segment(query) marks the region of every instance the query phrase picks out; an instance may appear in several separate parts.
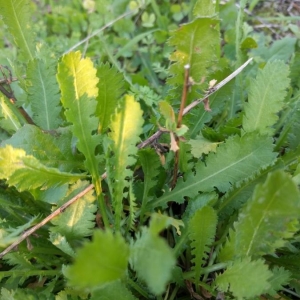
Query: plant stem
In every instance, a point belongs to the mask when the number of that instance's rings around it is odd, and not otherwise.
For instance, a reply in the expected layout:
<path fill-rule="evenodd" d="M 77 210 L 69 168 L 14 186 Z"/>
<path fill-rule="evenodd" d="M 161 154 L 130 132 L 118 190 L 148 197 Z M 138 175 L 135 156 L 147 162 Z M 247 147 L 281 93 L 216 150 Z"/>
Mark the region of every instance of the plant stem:
<path fill-rule="evenodd" d="M 104 226 L 107 230 L 108 229 L 110 225 L 107 214 L 106 210 L 106 206 L 104 204 L 104 200 L 103 193 L 100 193 L 100 195 L 98 195 L 98 200 L 100 212 L 103 220 Z"/>
<path fill-rule="evenodd" d="M 183 114 L 186 103 L 189 86 L 189 77 L 190 65 L 188 64 L 184 66 L 185 72 L 184 78 L 184 82 L 182 94 L 180 109 L 178 114 L 177 127 L 177 128 L 181 128 L 182 122 Z M 175 158 L 173 174 L 173 178 L 171 186 L 173 189 L 175 186 L 177 181 L 177 177 L 179 161 L 179 147 L 175 154 Z M 176 135 L 176 142 L 178 146 L 179 146 L 179 139 Z"/>
<path fill-rule="evenodd" d="M 214 272 L 220 270 L 225 269 L 227 267 L 227 263 L 220 263 L 213 265 L 202 269 L 200 274 L 205 274 Z M 195 275 L 195 271 L 191 271 L 189 272 L 183 273 L 183 279 L 185 279 L 192 280 Z"/>
<path fill-rule="evenodd" d="M 148 293 L 144 290 L 130 278 L 128 276 L 127 281 L 127 283 L 141 295 L 145 298 L 147 299 L 149 298 L 148 295 L 149 297 Z"/>
<path fill-rule="evenodd" d="M 181 248 L 184 244 L 188 238 L 188 230 L 184 230 L 184 231 L 179 240 L 176 244 L 174 248 L 173 249 L 174 256 L 177 258 L 179 256 L 181 249 Z"/>
<path fill-rule="evenodd" d="M 235 48 L 236 52 L 236 67 L 240 65 L 242 61 L 242 55 L 240 47 L 242 36 L 242 27 L 244 11 L 247 1 L 248 0 L 242 0 L 240 4 L 235 30 L 236 32 Z M 229 119 L 233 118 L 234 114 L 235 115 L 238 98 L 242 99 L 242 82 L 240 76 L 236 77 L 235 85 L 235 89 L 234 91 L 229 114 Z"/>

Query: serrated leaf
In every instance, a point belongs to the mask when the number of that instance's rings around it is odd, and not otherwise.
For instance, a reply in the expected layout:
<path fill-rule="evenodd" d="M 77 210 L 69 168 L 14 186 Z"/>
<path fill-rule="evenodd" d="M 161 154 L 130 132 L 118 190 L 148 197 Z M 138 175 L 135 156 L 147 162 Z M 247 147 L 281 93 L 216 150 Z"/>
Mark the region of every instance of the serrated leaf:
<path fill-rule="evenodd" d="M 55 75 L 56 73 L 54 66 L 39 59 L 34 60 L 30 61 L 27 67 L 26 79 L 28 94 L 28 100 L 31 106 L 33 114 L 33 119 L 36 124 L 40 127 L 45 130 L 52 130 L 57 128 L 61 123 L 60 113 L 61 109 L 59 105 L 60 105 L 60 97 L 59 90 Z"/>
<path fill-rule="evenodd" d="M 252 198 L 240 212 L 238 221 L 234 225 L 235 231 L 232 232 L 230 242 L 227 243 L 220 254 L 219 258 L 223 261 L 226 256 L 226 260 L 231 259 L 235 256 L 259 256 L 274 253 L 276 249 L 285 245 L 287 239 L 291 238 L 300 228 L 298 220 L 300 212 L 300 194 L 296 185 L 290 177 L 282 171 L 279 170 L 269 174 L 264 184 L 257 185 Z"/>
<path fill-rule="evenodd" d="M 156 178 L 159 174 L 160 170 L 159 171 L 160 163 L 158 156 L 153 149 L 143 149 L 138 152 L 139 159 L 141 163 L 144 176 L 143 193 L 141 211 L 141 216 L 144 212 L 145 207 L 147 203 L 147 202 L 153 198 L 153 196 L 151 196 L 150 190 L 154 187 L 155 187 L 157 183 L 155 180 L 155 176 Z"/>
<path fill-rule="evenodd" d="M 116 281 L 107 285 L 103 288 L 99 290 L 92 292 L 91 300 L 114 300 L 118 299 L 127 300 L 137 300 L 137 299 L 121 281 Z"/>
<path fill-rule="evenodd" d="M 114 67 L 111 67 L 107 64 L 101 64 L 97 69 L 97 77 L 100 79 L 97 86 L 99 91 L 97 98 L 97 104 L 96 111 L 95 115 L 99 118 L 100 122 L 99 129 L 100 132 L 104 132 L 108 127 L 110 123 L 111 118 L 119 101 L 124 89 L 124 79 L 122 74 L 118 73 Z"/>
<path fill-rule="evenodd" d="M 24 58 L 24 61 L 33 60 L 35 53 L 35 47 L 33 31 L 31 27 L 32 22 L 30 19 L 30 13 L 29 9 L 30 5 L 30 0 L 0 0 L 0 12 L 7 27 L 9 31 L 14 38 L 14 41 L 16 45 L 20 50 Z"/>
<path fill-rule="evenodd" d="M 171 191 L 166 192 L 164 195 L 151 203 L 151 207 L 164 206 L 170 201 L 175 201 L 178 203 L 183 203 L 185 195 L 193 199 L 199 192 L 209 192 L 216 188 L 222 192 L 226 192 L 232 184 L 249 177 L 259 169 L 268 166 L 274 161 L 276 154 L 272 152 L 272 140 L 262 136 L 251 134 L 247 134 L 242 137 L 236 136 L 228 138 L 225 143 L 219 146 L 216 153 L 209 154 L 205 163 L 199 162 L 196 166 L 196 176 L 192 170 L 186 174 L 186 181 L 179 180 L 176 187 Z"/>
<path fill-rule="evenodd" d="M 14 294 L 15 296 L 15 291 L 13 290 L 9 291 L 9 290 L 3 287 L 1 289 L 1 299 L 11 300 L 15 300 Z"/>
<path fill-rule="evenodd" d="M 136 102 L 132 96 L 127 95 L 124 100 L 123 104 L 114 116 L 110 128 L 111 128 L 111 132 L 109 136 L 113 143 L 111 147 L 114 155 L 110 160 L 110 165 L 107 171 L 109 177 L 113 179 L 114 182 L 112 194 L 116 220 L 116 227 L 119 228 L 120 224 L 122 207 L 122 203 L 124 188 L 130 184 L 124 179 L 127 177 L 131 178 L 134 172 L 127 167 L 132 166 L 136 160 L 134 156 L 137 152 L 136 144 L 139 142 L 139 136 L 142 132 L 143 118 L 143 113 L 138 102 Z"/>
<path fill-rule="evenodd" d="M 278 160 L 275 164 L 263 170 L 261 170 L 256 174 L 244 180 L 238 182 L 230 188 L 226 194 L 220 199 L 218 209 L 218 214 L 224 219 L 232 215 L 234 211 L 239 210 L 244 203 L 251 197 L 255 188 L 258 183 L 263 183 L 269 173 L 273 171 L 282 167 Z"/>
<path fill-rule="evenodd" d="M 224 273 L 216 277 L 215 283 L 219 290 L 225 292 L 229 291 L 233 294 L 234 298 L 239 300 L 246 299 L 251 299 L 260 295 L 267 291 L 270 286 L 269 280 L 272 278 L 272 273 L 264 263 L 262 260 L 251 261 L 249 257 L 244 259 L 235 261 L 231 266 L 230 265 Z"/>
<path fill-rule="evenodd" d="M 139 236 L 131 249 L 130 263 L 133 269 L 136 270 L 138 277 L 146 282 L 151 292 L 156 295 L 160 295 L 165 291 L 166 285 L 171 279 L 172 274 L 172 270 L 176 264 L 176 260 L 173 253 L 171 249 L 166 242 L 166 241 L 157 235 L 155 235 L 147 228 L 143 228 L 140 238 Z"/>
<path fill-rule="evenodd" d="M 192 262 L 194 263 L 195 277 L 196 282 L 200 281 L 201 268 L 205 258 L 207 257 L 207 253 L 209 253 L 209 246 L 214 240 L 215 235 L 216 231 L 217 221 L 217 215 L 215 211 L 212 207 L 208 206 L 204 206 L 196 212 L 190 220 L 188 225 L 189 229 L 189 237 L 191 241 L 192 253 L 193 257 Z"/>
<path fill-rule="evenodd" d="M 219 20 L 211 18 L 199 18 L 190 23 L 182 25 L 179 29 L 173 32 L 169 40 L 169 44 L 176 47 L 175 53 L 171 54 L 170 60 L 174 62 L 171 66 L 169 72 L 171 77 L 166 81 L 176 89 L 176 94 L 177 96 L 181 95 L 182 88 L 184 83 L 184 66 L 189 63 L 190 67 L 190 76 L 194 82 L 199 83 L 209 74 L 209 69 L 213 63 L 218 59 L 220 51 L 219 46 L 219 32 L 218 28 L 219 24 Z M 199 97 L 199 85 L 193 85 L 188 95 L 188 102 Z"/>
<path fill-rule="evenodd" d="M 216 152 L 217 147 L 219 143 L 209 141 L 202 136 L 199 136 L 195 139 L 190 139 L 187 143 L 191 145 L 191 152 L 194 157 L 199 158 L 204 154 L 208 154 L 210 152 Z"/>
<path fill-rule="evenodd" d="M 64 172 L 60 172 L 59 169 L 47 167 L 34 157 L 30 155 L 26 155 L 25 151 L 21 149 L 16 149 L 9 145 L 0 149 L 0 178 L 7 180 L 10 185 L 16 186 L 19 191 L 34 189 L 39 187 L 46 188 L 57 185 L 74 182 L 83 177 L 83 175 Z"/>
<path fill-rule="evenodd" d="M 37 127 L 33 125 L 26 124 L 16 132 L 13 136 L 2 143 L 2 146 L 9 145 L 13 146 L 15 148 L 21 148 L 29 155 L 33 156 L 48 167 L 54 167 L 66 172 L 83 168 L 83 163 L 75 157 L 72 152 L 72 133 L 66 128 L 59 131 L 54 134 L 44 132 Z"/>
<path fill-rule="evenodd" d="M 286 118 L 285 127 L 283 128 L 283 132 L 284 132 L 288 131 L 287 138 L 288 145 L 290 149 L 295 149 L 299 146 L 300 142 L 300 104 L 298 101 L 298 105 L 295 106 L 292 111 L 290 115 Z"/>
<path fill-rule="evenodd" d="M 34 224 L 36 223 L 37 217 L 32 217 L 28 222 L 21 226 L 16 227 L 18 228 L 13 228 L 7 225 L 5 220 L 0 220 L 1 227 L 0 234 L 0 247 L 3 248 L 7 247 L 18 239 L 19 235 L 20 235 Z"/>
<path fill-rule="evenodd" d="M 81 54 L 78 50 L 77 52 L 72 52 L 64 56 L 58 66 L 58 72 L 57 76 L 62 96 L 61 100 L 64 107 L 67 120 L 72 124 L 72 130 L 74 134 L 78 139 L 77 147 L 84 155 L 86 159 L 85 163 L 86 167 L 92 175 L 97 195 L 99 195 L 101 191 L 100 177 L 98 171 L 98 164 L 95 155 L 95 149 L 99 142 L 99 137 L 91 133 L 98 129 L 98 119 L 94 116 L 96 109 L 96 103 L 95 98 L 98 93 L 96 71 L 91 60 L 89 58 L 81 59 Z"/>
<path fill-rule="evenodd" d="M 270 127 L 275 124 L 278 118 L 277 113 L 284 107 L 284 98 L 286 94 L 286 90 L 290 81 L 288 78 L 289 70 L 288 66 L 281 61 L 274 61 L 267 63 L 263 70 L 259 70 L 256 79 L 251 82 L 249 90 L 249 97 L 248 101 L 245 105 L 245 115 L 243 121 L 243 127 L 246 132 L 258 131 L 262 134 L 267 134 L 271 135 L 274 130 Z"/>
<path fill-rule="evenodd" d="M 269 280 L 271 288 L 268 290 L 268 294 L 270 294 L 274 297 L 277 293 L 277 291 L 281 290 L 283 285 L 286 285 L 290 279 L 291 275 L 291 273 L 287 270 L 284 269 L 284 268 L 276 266 L 276 267 L 272 269 L 272 272 L 273 274 L 270 280 Z"/>
<path fill-rule="evenodd" d="M 129 212 L 128 229 L 129 229 L 133 230 L 134 228 L 135 223 L 136 219 L 136 214 L 137 208 L 136 199 L 135 195 L 133 191 L 132 182 L 129 187 L 129 191 L 128 195 L 129 201 Z"/>
<path fill-rule="evenodd" d="M 68 241 L 85 237 L 90 236 L 95 226 L 95 213 L 98 207 L 94 203 L 96 199 L 93 194 L 93 190 L 91 190 L 65 210 L 63 214 L 60 214 L 51 221 L 54 226 L 49 230 L 54 233 L 57 232 L 61 234 L 66 237 Z M 87 186 L 87 182 L 80 182 L 80 181 L 71 187 L 65 200 L 63 201 L 65 202 L 72 198 L 80 192 Z"/>
<path fill-rule="evenodd" d="M 121 279 L 125 274 L 129 256 L 129 248 L 122 236 L 118 233 L 114 235 L 111 231 L 103 231 L 97 230 L 94 234 L 93 241 L 84 245 L 77 253 L 77 256 L 73 265 L 67 268 L 65 272 L 70 284 L 79 288 L 92 288 L 101 287 L 108 283 Z"/>
<path fill-rule="evenodd" d="M 18 118 L 8 103 L 7 103 L 2 95 L 0 95 L 0 127 L 6 131 L 11 134 L 14 133 L 21 128 L 21 125 L 19 120 L 18 119 Z"/>
<path fill-rule="evenodd" d="M 65 236 L 61 235 L 60 233 L 54 232 L 50 232 L 49 240 L 50 240 L 52 244 L 61 250 L 65 253 L 72 257 L 75 257 L 75 252 L 70 245 Z"/>

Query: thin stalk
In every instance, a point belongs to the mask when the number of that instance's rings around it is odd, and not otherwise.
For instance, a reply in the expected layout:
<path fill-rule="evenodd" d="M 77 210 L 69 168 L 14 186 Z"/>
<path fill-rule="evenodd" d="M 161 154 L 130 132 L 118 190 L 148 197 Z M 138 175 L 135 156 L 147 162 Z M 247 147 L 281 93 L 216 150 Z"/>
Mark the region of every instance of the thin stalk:
<path fill-rule="evenodd" d="M 228 264 L 226 263 L 220 263 L 213 265 L 202 269 L 200 274 L 206 274 L 221 270 L 222 270 L 226 268 Z M 183 273 L 183 279 L 188 280 L 192 280 L 195 275 L 195 271 L 188 271 L 190 272 Z"/>
<path fill-rule="evenodd" d="M 104 199 L 102 191 L 98 196 L 97 198 L 98 198 L 99 207 L 101 215 L 103 220 L 104 226 L 107 230 L 108 229 L 110 225 L 107 214 L 106 207 L 104 204 Z"/>
<path fill-rule="evenodd" d="M 190 65 L 188 64 L 184 66 L 185 72 L 184 78 L 184 82 L 182 94 L 180 109 L 178 114 L 177 127 L 178 128 L 180 128 L 182 124 L 182 120 L 185 106 L 186 106 L 186 103 L 189 86 L 189 77 Z M 179 163 L 179 139 L 176 135 L 176 144 L 177 142 L 178 149 L 175 154 L 175 158 L 173 176 L 172 185 L 171 183 L 172 188 L 174 188 L 176 184 L 177 180 L 177 176 Z"/>
<path fill-rule="evenodd" d="M 172 293 L 169 298 L 168 300 L 174 300 L 180 287 L 177 285 L 176 285 L 172 292 Z"/>
<path fill-rule="evenodd" d="M 188 238 L 188 230 L 185 230 L 178 241 L 173 249 L 174 256 L 177 258 L 179 255 L 182 247 L 186 242 Z"/>
<path fill-rule="evenodd" d="M 248 0 L 242 0 L 240 4 L 235 30 L 236 32 L 235 46 L 236 54 L 236 67 L 240 65 L 242 61 L 242 53 L 240 47 L 242 36 L 242 30 L 243 26 L 242 25 L 243 21 L 244 11 L 247 1 Z M 237 76 L 235 82 L 235 88 L 230 108 L 229 116 L 230 120 L 235 115 L 238 98 L 242 99 L 242 81 L 240 76 Z"/>
<path fill-rule="evenodd" d="M 148 299 L 149 297 L 148 293 L 144 290 L 130 278 L 128 277 L 127 279 L 127 283 L 135 290 L 141 295 L 145 298 Z"/>

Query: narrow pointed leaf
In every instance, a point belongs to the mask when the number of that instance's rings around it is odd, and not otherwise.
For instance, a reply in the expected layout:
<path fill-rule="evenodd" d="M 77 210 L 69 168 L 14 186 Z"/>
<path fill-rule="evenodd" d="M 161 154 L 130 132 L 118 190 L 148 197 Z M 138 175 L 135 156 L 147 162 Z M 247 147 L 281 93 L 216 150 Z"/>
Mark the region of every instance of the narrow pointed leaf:
<path fill-rule="evenodd" d="M 33 31 L 31 27 L 32 22 L 30 19 L 30 0 L 0 0 L 0 15 L 2 15 L 4 21 L 9 31 L 12 35 L 14 37 L 14 41 L 16 45 L 20 50 L 25 61 L 33 60 L 35 53 L 35 47 Z"/>
<path fill-rule="evenodd" d="M 28 100 L 31 106 L 33 114 L 33 119 L 36 124 L 40 127 L 45 130 L 52 130 L 57 128 L 61 123 L 60 113 L 61 109 L 59 105 L 60 101 L 59 88 L 56 79 L 56 71 L 53 65 L 51 65 L 51 62 L 45 62 L 39 59 L 35 59 L 28 64 L 26 78 L 28 93 Z"/>
<path fill-rule="evenodd" d="M 205 164 L 201 162 L 196 165 L 196 176 L 192 170 L 186 175 L 186 181 L 180 180 L 172 191 L 168 191 L 161 197 L 151 203 L 151 207 L 164 206 L 170 201 L 175 201 L 179 203 L 183 203 L 185 195 L 193 199 L 199 192 L 207 192 L 211 191 L 215 188 L 222 192 L 226 192 L 232 184 L 249 177 L 257 171 L 257 169 L 264 168 L 273 163 L 277 154 L 272 152 L 272 140 L 262 136 L 246 134 L 242 137 L 236 136 L 228 138 L 226 142 L 218 147 L 216 153 L 210 153 L 207 158 Z"/>
<path fill-rule="evenodd" d="M 98 93 L 97 84 L 98 80 L 96 76 L 96 71 L 90 59 L 81 59 L 81 53 L 79 52 L 72 52 L 64 56 L 58 67 L 58 74 L 57 74 L 62 96 L 61 100 L 64 107 L 67 120 L 72 124 L 72 131 L 78 140 L 77 147 L 84 155 L 86 159 L 85 164 L 92 176 L 98 194 L 100 193 L 101 189 L 98 170 L 97 160 L 95 156 L 95 149 L 99 141 L 99 137 L 91 132 L 95 131 L 98 127 L 98 119 L 94 116 L 96 109 L 96 103 L 95 98 Z"/>
<path fill-rule="evenodd" d="M 111 118 L 117 106 L 124 89 L 124 79 L 122 74 L 118 73 L 114 67 L 111 67 L 107 64 L 101 64 L 97 69 L 97 76 L 99 79 L 98 85 L 99 92 L 97 98 L 96 116 L 100 119 L 100 126 L 99 128 L 100 132 L 104 132 L 107 128 L 110 123 Z"/>
<path fill-rule="evenodd" d="M 120 222 L 122 207 L 122 203 L 124 188 L 130 184 L 124 179 L 127 177 L 131 178 L 134 172 L 127 167 L 132 165 L 137 161 L 134 156 L 137 152 L 136 144 L 140 141 L 139 135 L 142 133 L 142 128 L 143 122 L 142 111 L 139 104 L 134 100 L 133 96 L 129 96 L 127 95 L 122 106 L 121 107 L 113 118 L 110 128 L 111 128 L 111 132 L 110 137 L 113 142 L 112 148 L 114 155 L 111 160 L 112 164 L 108 170 L 108 177 L 113 178 L 114 184 L 112 193 L 113 197 L 113 202 L 116 218 L 116 226 L 120 226 Z"/>
<path fill-rule="evenodd" d="M 190 234 L 189 237 L 191 241 L 192 253 L 194 257 L 192 261 L 193 261 L 194 265 L 193 269 L 195 270 L 195 279 L 197 283 L 200 279 L 201 267 L 204 262 L 206 257 L 210 250 L 209 246 L 214 240 L 215 235 L 216 231 L 217 221 L 217 215 L 215 211 L 211 206 L 205 206 L 198 210 L 191 219 L 189 223 L 189 230 Z"/>
<path fill-rule="evenodd" d="M 143 187 L 144 187 L 142 199 L 142 208 L 141 215 L 148 201 L 149 201 L 154 197 L 149 195 L 151 195 L 150 190 L 154 187 L 155 187 L 157 183 L 155 179 L 159 174 L 160 170 L 159 171 L 160 163 L 158 156 L 153 149 L 144 149 L 139 151 L 138 155 L 141 163 L 144 175 L 144 182 Z"/>
<path fill-rule="evenodd" d="M 245 104 L 245 116 L 243 122 L 243 127 L 246 132 L 250 132 L 256 130 L 262 134 L 273 134 L 273 131 L 271 127 L 275 124 L 278 118 L 277 113 L 283 108 L 285 95 L 290 81 L 288 77 L 289 73 L 289 67 L 281 61 L 272 61 L 265 66 L 263 70 L 259 70 L 258 74 L 255 80 L 252 81 L 249 90 L 249 96 L 248 103 Z"/>

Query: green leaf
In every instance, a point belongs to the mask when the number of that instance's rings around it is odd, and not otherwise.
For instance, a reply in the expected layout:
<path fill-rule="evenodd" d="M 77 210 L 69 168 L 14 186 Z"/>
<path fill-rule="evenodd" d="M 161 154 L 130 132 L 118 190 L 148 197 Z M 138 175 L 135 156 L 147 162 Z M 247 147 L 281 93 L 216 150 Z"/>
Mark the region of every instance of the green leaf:
<path fill-rule="evenodd" d="M 6 131 L 11 134 L 14 133 L 21 128 L 21 125 L 19 120 L 12 108 L 7 102 L 1 94 L 0 97 L 0 127 Z"/>
<path fill-rule="evenodd" d="M 67 240 L 79 239 L 85 237 L 90 236 L 95 226 L 95 213 L 98 207 L 94 203 L 96 199 L 93 194 L 93 190 L 91 190 L 65 210 L 63 214 L 60 214 L 51 221 L 54 226 L 49 230 L 54 233 L 57 232 L 67 238 Z M 87 187 L 88 183 L 79 181 L 71 187 L 66 198 L 63 202 L 66 202 L 75 196 Z"/>
<path fill-rule="evenodd" d="M 153 193 L 152 196 L 150 190 L 157 185 L 157 183 L 155 179 L 159 174 L 160 170 L 159 171 L 160 163 L 158 156 L 153 149 L 143 149 L 138 152 L 139 159 L 141 163 L 142 168 L 144 175 L 143 194 L 142 198 L 141 215 L 143 214 L 147 203 L 148 202 L 153 198 Z"/>
<path fill-rule="evenodd" d="M 137 300 L 124 284 L 120 281 L 116 281 L 107 285 L 103 288 L 92 292 L 92 297 L 89 299 L 94 300 L 114 300 L 118 299 L 127 300 Z"/>
<path fill-rule="evenodd" d="M 126 271 L 129 255 L 129 247 L 124 240 L 122 236 L 118 233 L 114 235 L 111 231 L 105 231 L 95 230 L 93 241 L 89 243 L 87 243 L 78 251 L 77 256 L 73 265 L 67 268 L 65 272 L 70 284 L 79 288 L 92 288 L 101 287 L 108 283 L 115 281 L 123 277 Z"/>
<path fill-rule="evenodd" d="M 233 294 L 234 298 L 239 300 L 246 299 L 251 299 L 260 295 L 267 291 L 270 286 L 269 280 L 272 278 L 272 273 L 264 263 L 263 260 L 250 261 L 250 258 L 244 258 L 246 259 L 236 261 L 222 274 L 216 277 L 215 283 L 219 290 L 225 292 L 229 290 Z"/>
<path fill-rule="evenodd" d="M 110 138 L 113 142 L 111 148 L 114 154 L 110 161 L 110 165 L 107 171 L 109 176 L 114 182 L 112 194 L 116 220 L 115 227 L 119 228 L 121 219 L 122 203 L 124 188 L 129 186 L 128 181 L 124 179 L 127 177 L 131 178 L 134 172 L 127 167 L 132 166 L 136 160 L 135 155 L 137 152 L 136 144 L 140 141 L 139 136 L 142 132 L 143 118 L 143 113 L 138 102 L 136 102 L 132 96 L 127 95 L 123 104 L 114 116 L 110 127 L 111 129 Z"/>
<path fill-rule="evenodd" d="M 45 189 L 52 186 L 75 182 L 84 176 L 80 174 L 73 174 L 59 171 L 59 169 L 47 167 L 34 157 L 30 155 L 26 155 L 25 151 L 21 149 L 16 149 L 9 145 L 0 149 L 0 179 L 6 179 L 10 185 L 16 186 L 19 191 L 34 189 L 40 187 Z"/>
<path fill-rule="evenodd" d="M 214 15 L 215 13 L 216 6 L 214 2 L 210 0 L 198 0 L 195 5 L 193 11 L 193 15 L 197 17 L 208 17 Z"/>
<path fill-rule="evenodd" d="M 38 59 L 30 61 L 27 67 L 26 81 L 27 85 L 28 95 L 28 100 L 31 105 L 31 107 L 33 114 L 33 119 L 36 124 L 40 127 L 45 130 L 51 130 L 55 129 L 61 125 L 61 121 L 60 114 L 61 109 L 59 105 L 60 103 L 60 99 L 59 90 L 55 75 L 56 73 L 55 66 Z"/>
<path fill-rule="evenodd" d="M 186 125 L 190 128 L 189 133 L 191 138 L 195 139 L 197 135 L 201 134 L 200 131 L 205 125 L 207 123 L 215 116 L 219 114 L 224 111 L 226 103 L 228 103 L 232 97 L 233 88 L 234 84 L 234 81 L 230 81 L 224 86 L 219 90 L 209 97 L 209 105 L 212 111 L 206 111 L 204 106 L 205 105 L 201 104 L 195 107 L 192 112 L 186 120 L 187 124 Z M 215 79 L 219 82 L 231 74 L 234 70 L 228 68 L 224 68 L 224 70 L 213 72 L 213 74 L 209 77 Z"/>
<path fill-rule="evenodd" d="M 286 94 L 286 90 L 289 85 L 290 80 L 288 78 L 290 68 L 281 61 L 274 61 L 268 63 L 263 70 L 259 70 L 256 79 L 251 82 L 249 90 L 249 96 L 248 103 L 245 104 L 245 116 L 243 120 L 243 127 L 246 132 L 258 131 L 262 134 L 267 134 L 271 135 L 274 130 L 270 127 L 275 124 L 278 118 L 277 113 L 284 107 L 284 99 Z"/>
<path fill-rule="evenodd" d="M 35 55 L 35 47 L 33 31 L 31 27 L 32 22 L 30 13 L 29 8 L 31 4 L 29 0 L 0 0 L 0 12 L 7 27 L 9 31 L 14 38 L 14 42 L 21 52 L 25 61 L 33 60 Z"/>
<path fill-rule="evenodd" d="M 36 223 L 37 217 L 32 217 L 28 222 L 23 225 L 16 228 L 12 228 L 7 221 L 3 220 L 0 220 L 1 227 L 0 234 L 0 246 L 1 248 L 5 248 L 7 247 L 18 239 L 18 238 L 24 231 L 28 229 Z"/>
<path fill-rule="evenodd" d="M 184 223 L 180 220 L 175 219 L 171 217 L 166 216 L 159 213 L 155 213 L 151 215 L 151 221 L 149 229 L 152 234 L 155 235 L 159 234 L 162 230 L 166 229 L 171 225 L 175 227 L 178 235 L 182 234 L 181 233 L 180 230 L 180 226 L 184 226 Z"/>
<path fill-rule="evenodd" d="M 218 60 L 220 53 L 219 44 L 220 46 L 219 33 L 219 20 L 211 18 L 199 18 L 190 23 L 182 25 L 179 29 L 172 33 L 169 42 L 170 46 L 175 46 L 176 49 L 169 59 L 174 62 L 171 66 L 169 71 L 171 76 L 167 82 L 176 89 L 176 96 L 178 97 L 181 93 L 184 81 L 184 66 L 188 64 L 190 65 L 190 76 L 194 82 L 199 83 L 206 77 L 209 75 L 209 69 L 213 63 Z M 188 95 L 188 102 L 197 99 L 199 96 L 199 85 L 193 85 Z"/>
<path fill-rule="evenodd" d="M 18 130 L 13 136 L 2 143 L 3 146 L 10 145 L 16 148 L 21 148 L 25 151 L 27 155 L 31 155 L 47 166 L 58 168 L 59 170 L 69 172 L 74 170 L 83 168 L 83 163 L 76 157 L 72 154 L 72 135 L 68 128 L 61 129 L 54 135 L 44 132 L 37 127 L 36 126 L 27 124 Z"/>
<path fill-rule="evenodd" d="M 99 118 L 100 122 L 99 132 L 105 132 L 108 127 L 110 123 L 111 117 L 113 114 L 122 94 L 124 90 L 124 79 L 122 75 L 113 67 L 110 68 L 108 64 L 101 64 L 97 69 L 97 77 L 100 79 L 97 86 L 99 91 L 97 98 L 97 104 L 96 111 L 95 115 Z"/>
<path fill-rule="evenodd" d="M 278 291 L 282 289 L 283 285 L 289 284 L 288 283 L 290 279 L 291 275 L 291 273 L 290 272 L 281 267 L 276 266 L 272 271 L 273 274 L 271 279 L 269 280 L 271 288 L 268 290 L 268 294 L 271 294 L 272 296 L 276 296 L 277 292 Z"/>
<path fill-rule="evenodd" d="M 77 52 L 72 52 L 64 56 L 58 66 L 58 72 L 57 76 L 62 96 L 61 100 L 64 107 L 67 120 L 72 124 L 72 130 L 74 134 L 78 139 L 77 146 L 79 150 L 83 153 L 86 159 L 85 163 L 86 167 L 92 175 L 97 195 L 99 195 L 101 191 L 100 176 L 99 176 L 97 160 L 95 154 L 95 149 L 99 142 L 99 137 L 91 133 L 98 129 L 98 119 L 94 116 L 96 109 L 96 103 L 95 98 L 98 93 L 96 71 L 91 60 L 89 58 L 81 59 L 81 54 L 78 50 Z"/>
<path fill-rule="evenodd" d="M 164 117 L 166 121 L 166 125 L 165 126 L 167 130 L 173 131 L 176 129 L 176 125 L 175 114 L 173 109 L 171 105 L 166 101 L 160 101 L 159 104 L 159 108 L 161 113 Z"/>
<path fill-rule="evenodd" d="M 187 143 L 191 145 L 191 152 L 194 157 L 199 158 L 204 154 L 208 154 L 210 152 L 216 152 L 217 147 L 219 143 L 209 141 L 202 136 L 199 136 L 195 138 L 197 139 L 190 139 Z"/>
<path fill-rule="evenodd" d="M 277 168 L 277 170 L 279 166 L 275 164 L 257 173 L 243 181 L 238 182 L 230 188 L 226 194 L 219 200 L 218 211 L 219 216 L 220 215 L 221 219 L 225 219 L 231 216 L 235 211 L 239 210 L 244 203 L 251 197 L 255 188 L 258 183 L 263 183 L 269 173 L 273 171 Z"/>
<path fill-rule="evenodd" d="M 50 232 L 49 240 L 51 241 L 53 245 L 54 245 L 65 253 L 74 258 L 75 256 L 75 252 L 73 248 L 70 245 L 65 236 L 61 235 L 60 233 Z"/>
<path fill-rule="evenodd" d="M 288 132 L 287 136 L 287 140 L 289 148 L 291 149 L 295 149 L 299 146 L 300 142 L 300 104 L 298 100 L 297 105 L 293 109 L 286 119 L 285 126 L 283 130 Z"/>
<path fill-rule="evenodd" d="M 135 193 L 134 195 L 132 184 L 130 184 L 129 189 L 128 195 L 129 201 L 129 210 L 128 227 L 126 227 L 130 230 L 134 230 L 136 219 L 136 215 L 137 207 Z"/>
<path fill-rule="evenodd" d="M 276 156 L 272 151 L 272 140 L 265 137 L 252 134 L 247 134 L 242 137 L 236 136 L 228 138 L 225 143 L 219 146 L 216 153 L 209 154 L 205 163 L 199 162 L 196 166 L 196 176 L 193 170 L 189 171 L 186 175 L 186 181 L 179 180 L 176 187 L 171 191 L 166 192 L 164 195 L 151 203 L 151 207 L 164 206 L 170 201 L 175 201 L 178 203 L 183 203 L 185 195 L 193 199 L 199 192 L 211 192 L 215 187 L 222 192 L 226 192 L 232 184 L 249 177 L 259 169 L 264 168 L 273 163 Z"/>
<path fill-rule="evenodd" d="M 236 256 L 259 256 L 274 253 L 276 249 L 285 245 L 287 240 L 293 236 L 300 228 L 298 219 L 300 212 L 300 194 L 296 185 L 290 177 L 282 171 L 279 170 L 269 174 L 264 184 L 259 184 L 255 190 L 252 199 L 248 201 L 244 208 L 240 212 L 238 221 L 234 225 L 235 231 L 232 230 L 231 239 L 225 246 L 221 252 L 219 258 L 221 260 L 230 260 Z"/>
<path fill-rule="evenodd" d="M 200 278 L 201 270 L 202 265 L 207 257 L 207 254 L 210 250 L 208 246 L 214 241 L 216 231 L 217 221 L 217 215 L 215 211 L 212 207 L 208 206 L 204 206 L 195 213 L 189 222 L 189 237 L 191 241 L 192 253 L 193 257 L 192 262 L 194 263 L 195 277 L 196 282 L 199 282 Z"/>
<path fill-rule="evenodd" d="M 151 292 L 156 295 L 160 295 L 165 291 L 166 285 L 171 279 L 172 270 L 175 266 L 176 260 L 172 251 L 164 239 L 158 236 L 158 234 L 153 234 L 149 228 L 142 228 L 141 236 L 138 237 L 131 249 L 130 263 L 133 269 L 136 270 L 138 277 L 146 282 Z"/>

